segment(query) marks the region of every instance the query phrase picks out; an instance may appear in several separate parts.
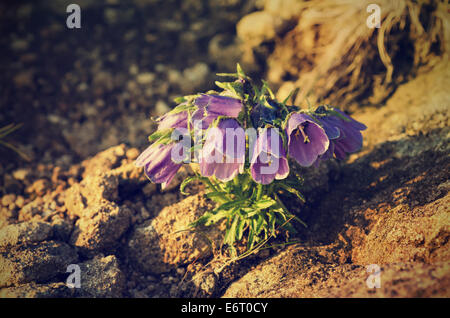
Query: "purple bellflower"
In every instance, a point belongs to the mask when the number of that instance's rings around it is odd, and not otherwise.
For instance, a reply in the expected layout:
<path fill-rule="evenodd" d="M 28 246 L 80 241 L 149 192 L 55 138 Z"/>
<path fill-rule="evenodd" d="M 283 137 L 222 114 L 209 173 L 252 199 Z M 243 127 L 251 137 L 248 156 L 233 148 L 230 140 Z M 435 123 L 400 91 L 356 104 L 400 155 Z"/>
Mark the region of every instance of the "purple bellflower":
<path fill-rule="evenodd" d="M 252 176 L 255 181 L 264 185 L 269 184 L 275 179 L 279 180 L 287 177 L 289 173 L 289 167 L 285 151 L 283 145 L 283 141 L 276 128 L 266 128 L 257 138 L 254 148 L 250 167 Z"/>
<path fill-rule="evenodd" d="M 211 127 L 207 133 L 205 142 L 199 156 L 200 171 L 202 175 L 208 177 L 213 175 L 218 179 L 224 182 L 230 181 L 236 176 L 244 171 L 245 157 L 245 132 L 236 120 L 232 119 L 225 119 L 220 121 L 216 127 Z"/>
<path fill-rule="evenodd" d="M 138 167 L 144 167 L 144 172 L 151 181 L 155 183 L 161 183 L 163 189 L 169 184 L 183 163 L 177 163 L 172 160 L 172 152 L 177 143 L 172 143 L 167 145 L 161 144 L 152 144 L 143 152 L 140 155 L 136 160 L 135 165 Z"/>
<path fill-rule="evenodd" d="M 207 129 L 219 116 L 225 116 L 235 118 L 237 118 L 242 109 L 243 105 L 241 101 L 237 99 L 225 96 L 215 95 L 209 95 L 203 94 L 196 99 L 194 103 L 199 108 L 193 113 L 192 118 L 194 121 L 203 120 L 203 129 Z"/>
<path fill-rule="evenodd" d="M 183 111 L 181 112 L 175 113 L 173 114 L 169 113 L 164 115 L 159 118 L 158 119 L 158 130 L 162 130 L 172 128 L 180 128 L 187 129 L 188 125 L 188 115 L 187 111 Z"/>
<path fill-rule="evenodd" d="M 323 128 L 318 125 L 310 116 L 300 113 L 293 113 L 288 120 L 286 130 L 288 138 L 288 154 L 295 159 L 301 166 L 308 167 L 312 165 L 316 161 L 318 157 L 326 152 L 329 146 L 329 140 Z"/>
<path fill-rule="evenodd" d="M 359 151 L 362 147 L 363 139 L 360 131 L 367 129 L 365 125 L 355 120 L 338 109 L 334 110 L 348 120 L 345 120 L 333 115 L 318 118 L 331 142 L 328 151 L 320 158 L 324 160 L 331 158 L 334 154 L 337 159 L 345 159 L 348 153 L 353 153 Z"/>

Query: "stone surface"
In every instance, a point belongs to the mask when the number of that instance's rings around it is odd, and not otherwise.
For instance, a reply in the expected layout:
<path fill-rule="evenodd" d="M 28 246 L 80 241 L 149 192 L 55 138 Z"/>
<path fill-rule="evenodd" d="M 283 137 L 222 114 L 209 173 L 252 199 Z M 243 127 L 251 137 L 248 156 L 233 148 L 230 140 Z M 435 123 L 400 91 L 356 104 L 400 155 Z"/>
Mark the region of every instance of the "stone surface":
<path fill-rule="evenodd" d="M 283 297 L 296 298 L 311 297 L 315 298 L 356 297 L 370 298 L 375 297 L 448 297 L 450 293 L 450 277 L 448 276 L 449 266 L 448 262 L 432 264 L 414 263 L 392 263 L 380 266 L 380 283 L 379 288 L 373 287 L 376 282 L 371 276 L 375 271 L 365 266 L 348 264 L 337 265 L 333 264 L 322 264 L 318 265 L 311 262 L 297 264 L 293 258 L 284 255 L 266 262 L 237 281 L 231 284 L 223 296 L 225 298 L 243 298 Z M 278 265 L 283 263 L 291 265 L 288 267 Z"/>
<path fill-rule="evenodd" d="M 42 284 L 31 283 L 22 285 L 19 286 L 0 289 L 0 298 L 59 298 L 74 297 L 74 289 L 67 287 L 65 283 L 58 283 Z"/>
<path fill-rule="evenodd" d="M 99 255 L 93 259 L 80 264 L 81 278 L 81 288 L 75 290 L 76 295 L 84 297 L 99 297 L 106 298 L 104 297 L 115 298 L 122 297 L 125 286 L 125 277 L 120 268 L 117 258 L 113 255 L 102 257 Z"/>
<path fill-rule="evenodd" d="M 131 260 L 133 260 L 138 269 L 146 273 L 153 273 L 158 274 L 170 271 L 180 265 L 186 264 L 212 255 L 212 248 L 210 241 L 216 246 L 220 245 L 221 235 L 217 228 L 213 227 L 204 229 L 204 232 L 194 232 L 188 231 L 188 225 L 199 217 L 209 209 L 213 209 L 213 205 L 204 198 L 202 194 L 198 194 L 187 198 L 180 202 L 165 208 L 153 219 L 134 229 L 128 241 L 127 252 Z"/>
<path fill-rule="evenodd" d="M 54 241 L 46 241 L 44 242 L 17 246 L 6 250 L 0 251 L 0 287 L 6 287 L 34 282 L 38 283 L 47 281 L 61 274 L 66 272 L 67 266 L 78 261 L 78 256 L 74 248 L 65 243 Z"/>
<path fill-rule="evenodd" d="M 53 233 L 52 227 L 50 224 L 43 222 L 21 222 L 23 223 L 13 224 L 9 225 L 0 229 L 0 248 L 4 248 L 11 247 L 17 245 L 21 243 L 30 242 L 40 242 L 45 240 L 49 238 Z"/>
<path fill-rule="evenodd" d="M 119 239 L 128 228 L 130 224 L 130 211 L 125 207 L 119 207 L 116 203 L 107 202 L 107 203 L 91 206 L 84 211 L 84 216 L 76 221 L 74 230 L 71 235 L 70 239 L 70 243 L 75 246 L 82 248 L 83 251 L 106 251 L 114 248 L 117 244 Z"/>

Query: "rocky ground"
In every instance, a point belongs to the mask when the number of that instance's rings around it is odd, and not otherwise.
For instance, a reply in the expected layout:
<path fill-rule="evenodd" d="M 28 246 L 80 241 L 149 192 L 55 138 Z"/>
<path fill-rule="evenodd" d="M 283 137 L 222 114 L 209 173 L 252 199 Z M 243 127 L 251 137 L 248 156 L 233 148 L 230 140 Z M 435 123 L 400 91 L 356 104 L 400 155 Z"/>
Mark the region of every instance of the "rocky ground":
<path fill-rule="evenodd" d="M 232 264 L 218 250 L 221 238 L 221 229 L 207 228 L 200 232 L 181 231 L 196 217 L 214 205 L 203 196 L 201 185 L 189 187 L 190 196 L 180 195 L 177 186 L 191 172 L 188 168 L 181 171 L 175 181 L 164 191 L 149 182 L 133 162 L 146 144 L 146 137 L 153 128 L 148 116 L 164 113 L 176 95 L 209 88 L 214 71 L 229 71 L 237 58 L 216 48 L 227 43 L 228 52 L 239 52 L 234 41 L 234 24 L 254 8 L 252 2 L 215 1 L 202 5 L 197 1 L 184 1 L 175 15 L 174 1 L 136 1 L 130 10 L 109 0 L 106 8 L 86 1 L 86 30 L 91 20 L 102 22 L 75 36 L 63 27 L 64 14 L 55 3 L 49 9 L 28 5 L 2 10 L 2 33 L 8 31 L 9 37 L 2 37 L 2 85 L 0 122 L 24 122 L 23 129 L 9 138 L 33 159 L 27 163 L 7 149 L 1 149 L 0 248 L 0 297 L 441 297 L 450 297 L 450 227 L 449 198 L 450 152 L 449 97 L 450 68 L 446 59 L 399 86 L 385 103 L 358 109 L 353 115 L 369 127 L 364 133 L 364 148 L 345 162 L 330 162 L 304 172 L 306 204 L 300 208 L 296 201 L 289 205 L 309 224 L 307 229 L 299 227 L 299 233 L 289 239 L 299 242 L 289 246 L 272 248 Z M 369 289 L 366 284 L 369 264 L 379 264 L 381 288 Z M 69 264 L 80 265 L 81 288 L 69 288 L 66 284 Z M 202 18 L 205 12 L 216 18 L 209 20 Z M 157 7 L 158 19 L 149 18 Z M 125 19 L 137 19 L 137 24 Z"/>

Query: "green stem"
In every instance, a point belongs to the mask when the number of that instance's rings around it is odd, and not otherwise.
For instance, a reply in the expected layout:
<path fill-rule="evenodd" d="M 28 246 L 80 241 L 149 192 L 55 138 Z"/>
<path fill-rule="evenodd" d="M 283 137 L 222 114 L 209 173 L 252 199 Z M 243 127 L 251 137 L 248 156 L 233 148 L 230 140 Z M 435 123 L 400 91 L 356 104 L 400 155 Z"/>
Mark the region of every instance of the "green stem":
<path fill-rule="evenodd" d="M 239 180 L 239 175 L 238 175 L 233 179 L 233 183 L 235 187 L 239 188 L 241 186 Z"/>
<path fill-rule="evenodd" d="M 303 225 L 303 226 L 307 228 L 307 224 L 302 220 L 296 216 L 290 213 L 286 206 L 284 204 L 276 193 L 274 193 L 275 199 L 285 212 L 285 214 L 286 212 L 288 217 L 292 217 L 293 218 Z"/>
<path fill-rule="evenodd" d="M 263 192 L 263 185 L 259 183 L 258 182 L 257 189 L 257 195 L 256 199 L 259 200 L 261 199 Z"/>
<path fill-rule="evenodd" d="M 218 192 L 218 190 L 215 186 L 211 181 L 209 178 L 205 178 L 202 180 L 205 180 L 209 188 L 214 189 L 212 190 Z"/>

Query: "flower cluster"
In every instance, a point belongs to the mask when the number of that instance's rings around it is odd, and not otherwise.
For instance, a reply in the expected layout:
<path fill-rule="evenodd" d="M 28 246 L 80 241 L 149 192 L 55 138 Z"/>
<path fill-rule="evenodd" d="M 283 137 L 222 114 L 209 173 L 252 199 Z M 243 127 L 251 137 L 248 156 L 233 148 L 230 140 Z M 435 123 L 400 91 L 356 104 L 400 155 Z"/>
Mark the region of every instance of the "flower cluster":
<path fill-rule="evenodd" d="M 300 190 L 301 184 L 297 176 L 290 178 L 289 158 L 294 159 L 302 167 L 318 166 L 321 161 L 332 158 L 345 159 L 348 154 L 358 151 L 362 146 L 362 132 L 366 127 L 339 110 L 329 106 L 320 106 L 313 110 L 286 105 L 288 99 L 282 102 L 276 101 L 272 92 L 265 81 L 259 90 L 239 66 L 236 74 L 218 74 L 234 77 L 233 82 L 215 82 L 223 91 L 186 96 L 176 100 L 180 104 L 170 112 L 159 118 L 157 131 L 149 137 L 152 144 L 136 159 L 136 165 L 144 168 L 145 173 L 152 182 L 159 183 L 164 187 L 169 184 L 181 166 L 188 163 L 197 165 L 196 176 L 187 179 L 181 184 L 182 192 L 189 181 L 196 179 L 206 182 L 208 196 L 221 204 L 213 211 L 209 211 L 193 225 L 210 225 L 224 218 L 228 221 L 225 241 L 231 248 L 236 240 L 241 240 L 245 231 L 249 249 L 275 235 L 275 226 L 284 226 L 293 218 L 303 222 L 289 212 L 278 195 L 280 188 L 303 200 Z"/>

